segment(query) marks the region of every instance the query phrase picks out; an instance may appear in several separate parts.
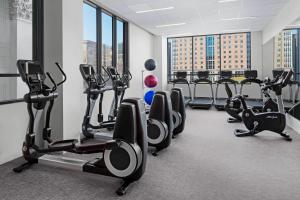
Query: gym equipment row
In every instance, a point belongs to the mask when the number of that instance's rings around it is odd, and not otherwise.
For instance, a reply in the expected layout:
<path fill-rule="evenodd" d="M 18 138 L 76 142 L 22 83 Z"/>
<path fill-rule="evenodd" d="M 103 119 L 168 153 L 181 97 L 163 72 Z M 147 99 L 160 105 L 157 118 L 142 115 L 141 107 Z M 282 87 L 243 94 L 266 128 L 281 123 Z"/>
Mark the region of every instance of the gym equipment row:
<path fill-rule="evenodd" d="M 226 82 L 225 87 L 230 101 L 235 102 L 236 109 L 241 109 L 236 105 L 241 104 L 242 115 L 241 116 L 237 113 L 233 113 L 227 112 L 234 118 L 230 118 L 227 122 L 243 122 L 247 130 L 237 129 L 234 132 L 235 136 L 242 137 L 253 136 L 261 132 L 266 130 L 271 131 L 278 134 L 288 141 L 292 141 L 292 138 L 288 134 L 284 132 L 286 125 L 286 118 L 284 106 L 282 96 L 282 89 L 288 85 L 291 80 L 292 75 L 294 71 L 290 70 L 282 73 L 278 76 L 272 81 L 266 82 L 262 88 L 262 91 L 267 91 L 272 90 L 276 95 L 277 102 L 276 100 L 277 109 L 274 111 L 264 111 L 260 113 L 255 112 L 252 108 L 248 106 L 244 95 L 237 95 L 233 97 L 232 92 L 230 88 Z"/>
<path fill-rule="evenodd" d="M 185 98 L 185 105 L 192 108 L 209 109 L 214 105 L 217 110 L 224 110 L 227 101 L 227 97 L 220 97 L 219 92 L 222 85 L 229 84 L 234 90 L 234 94 L 244 94 L 244 89 L 250 85 L 254 84 L 261 88 L 264 82 L 257 78 L 257 70 L 246 70 L 244 73 L 245 79 L 239 83 L 233 79 L 232 71 L 220 71 L 220 78 L 214 82 L 209 79 L 209 71 L 200 71 L 192 75 L 191 81 L 187 80 L 188 73 L 183 71 L 176 72 L 174 75 L 174 79 L 170 81 L 174 88 L 177 84 L 183 84 L 187 86 L 188 90 L 188 94 Z M 289 110 L 297 103 L 298 99 L 297 99 L 299 91 L 299 82 L 290 80 L 288 84 L 289 88 L 289 98 L 284 100 L 284 105 L 286 110 Z M 264 95 L 262 91 L 259 91 L 260 95 L 260 98 L 253 98 L 249 97 L 245 100 L 249 106 L 255 109 L 262 110 L 264 105 Z M 200 86 L 204 87 L 205 84 L 210 88 L 211 94 L 205 97 L 201 97 L 197 95 L 197 90 Z M 283 73 L 283 70 L 273 70 L 273 78 L 274 78 Z M 194 87 L 193 96 L 191 90 L 191 83 Z M 215 93 L 213 89 L 213 84 L 217 84 L 216 85 Z M 240 85 L 240 89 L 238 93 L 237 85 Z"/>
<path fill-rule="evenodd" d="M 148 118 L 145 111 L 145 106 L 143 100 L 139 98 L 133 98 L 123 99 L 125 90 L 128 88 L 128 84 L 132 77 L 130 72 L 126 72 L 121 76 L 114 67 L 102 68 L 101 73 L 96 73 L 91 65 L 80 65 L 79 69 L 86 84 L 87 106 L 82 125 L 83 138 L 76 139 L 60 140 L 56 141 L 52 139 L 51 118 L 51 114 L 55 101 L 59 95 L 56 89 L 60 86 L 68 79 L 60 65 L 56 63 L 57 69 L 61 73 L 63 80 L 57 83 L 49 72 L 45 73 L 41 64 L 35 61 L 25 60 L 18 60 L 17 65 L 21 77 L 28 87 L 29 91 L 24 97 L 27 107 L 29 118 L 28 128 L 22 148 L 23 158 L 27 162 L 13 169 L 15 173 L 19 173 L 35 164 L 40 163 L 55 166 L 63 167 L 69 169 L 119 178 L 123 180 L 123 185 L 115 192 L 119 195 L 124 195 L 129 185 L 141 178 L 146 169 L 148 145 L 157 148 L 152 154 L 156 156 L 159 151 L 168 147 L 171 143 L 171 139 L 178 135 L 183 131 L 185 123 L 185 111 L 184 100 L 181 89 L 175 87 L 170 93 L 161 91 L 155 94 Z M 102 105 L 103 93 L 111 88 L 115 93 L 111 111 L 108 117 L 108 121 L 103 121 Z M 98 99 L 99 103 L 98 125 L 92 125 L 91 121 L 94 105 Z M 38 112 L 41 113 L 46 112 L 43 128 L 41 131 L 37 131 L 37 122 L 36 117 Z M 68 154 L 96 154 L 97 156 L 92 160 L 84 160 L 75 158 Z M 37 135 L 41 135 L 44 145 L 40 146 L 36 144 Z M 113 130 L 111 135 L 102 135 L 103 129 Z M 53 85 L 47 84 L 49 82 Z"/>

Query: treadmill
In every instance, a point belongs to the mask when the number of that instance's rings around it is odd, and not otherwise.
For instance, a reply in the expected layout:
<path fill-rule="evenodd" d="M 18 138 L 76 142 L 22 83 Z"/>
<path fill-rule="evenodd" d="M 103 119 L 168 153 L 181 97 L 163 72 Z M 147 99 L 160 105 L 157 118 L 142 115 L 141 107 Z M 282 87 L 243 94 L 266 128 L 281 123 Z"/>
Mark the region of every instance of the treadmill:
<path fill-rule="evenodd" d="M 291 109 L 295 104 L 298 100 L 297 99 L 299 91 L 299 83 L 296 81 L 290 80 L 288 84 L 289 88 L 289 98 L 283 100 L 285 109 L 287 111 Z M 276 77 L 281 75 L 284 71 L 283 69 L 276 69 L 272 71 L 273 75 L 273 78 L 277 78 Z M 293 88 L 295 87 L 295 92 L 293 92 Z"/>
<path fill-rule="evenodd" d="M 173 85 L 173 87 L 174 89 L 177 84 L 183 84 L 188 86 L 188 88 L 189 96 L 184 96 L 184 103 L 186 107 L 192 99 L 192 97 L 190 85 L 189 81 L 187 79 L 187 75 L 188 75 L 186 71 L 179 71 L 174 73 L 175 78 L 174 79 L 170 81 Z"/>
<path fill-rule="evenodd" d="M 220 85 L 225 85 L 225 83 L 233 85 L 233 86 L 235 90 L 235 94 L 237 94 L 237 83 L 236 81 L 232 79 L 232 71 L 221 71 L 220 74 L 220 79 L 216 81 L 216 88 L 214 104 L 216 109 L 220 111 L 223 111 L 225 107 L 228 97 L 218 97 L 218 93 Z"/>
<path fill-rule="evenodd" d="M 213 81 L 209 80 L 209 71 L 198 71 L 197 74 L 197 79 L 195 80 L 193 80 L 194 88 L 194 95 L 193 99 L 189 102 L 189 106 L 194 109 L 194 108 L 203 109 L 210 109 L 214 102 L 214 94 L 213 89 L 212 82 Z M 201 97 L 196 95 L 197 86 L 199 86 L 200 85 L 209 85 L 211 89 L 211 96 L 209 97 Z"/>
<path fill-rule="evenodd" d="M 244 73 L 245 79 L 240 82 L 241 86 L 240 87 L 240 95 L 244 95 L 243 93 L 243 89 L 246 85 L 257 84 L 260 88 L 263 81 L 258 79 L 257 78 L 257 70 L 246 70 Z M 262 91 L 260 89 L 260 98 L 255 98 L 247 97 L 245 100 L 248 106 L 254 109 L 255 110 L 262 111 L 264 106 L 263 97 Z"/>

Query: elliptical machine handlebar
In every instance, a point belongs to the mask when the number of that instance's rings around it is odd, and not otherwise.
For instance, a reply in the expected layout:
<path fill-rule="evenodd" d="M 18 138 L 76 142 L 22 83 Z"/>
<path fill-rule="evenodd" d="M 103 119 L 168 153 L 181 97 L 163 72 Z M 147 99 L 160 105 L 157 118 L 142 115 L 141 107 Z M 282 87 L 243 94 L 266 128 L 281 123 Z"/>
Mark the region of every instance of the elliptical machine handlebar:
<path fill-rule="evenodd" d="M 106 68 L 102 66 L 102 67 L 104 70 L 108 75 L 112 81 L 116 81 L 122 83 L 124 85 L 128 85 L 129 81 L 132 79 L 132 75 L 129 70 L 126 70 L 121 77 L 120 75 L 116 69 L 117 68 L 110 66 L 112 67 L 107 67 L 107 69 L 104 69 Z"/>
<path fill-rule="evenodd" d="M 57 84 L 55 85 L 59 86 L 64 83 L 67 79 L 67 77 L 65 73 L 62 69 L 58 62 L 55 63 L 55 64 L 63 76 L 63 80 Z"/>
<path fill-rule="evenodd" d="M 58 86 L 62 85 L 65 81 L 66 81 L 67 77 L 65 73 L 62 69 L 60 65 L 58 65 L 60 64 L 56 62 L 55 64 L 61 73 L 63 77 L 63 80 L 61 82 L 57 83 L 55 82 L 53 78 L 49 72 L 46 72 L 47 77 L 48 77 L 53 85 L 52 90 L 51 88 L 51 93 L 56 91 Z"/>
<path fill-rule="evenodd" d="M 125 84 L 127 85 L 128 84 L 131 79 L 132 81 L 132 75 L 128 69 L 124 74 L 123 72 L 122 80 L 125 80 L 121 82 L 127 83 Z"/>

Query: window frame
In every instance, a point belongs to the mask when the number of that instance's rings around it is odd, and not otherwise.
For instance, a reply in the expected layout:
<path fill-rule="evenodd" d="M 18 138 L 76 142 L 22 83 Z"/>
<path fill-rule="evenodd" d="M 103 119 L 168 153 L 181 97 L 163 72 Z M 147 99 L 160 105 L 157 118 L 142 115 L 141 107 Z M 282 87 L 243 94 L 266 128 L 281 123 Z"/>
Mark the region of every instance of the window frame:
<path fill-rule="evenodd" d="M 169 52 L 169 46 L 168 48 L 169 40 L 171 39 L 190 38 L 192 38 L 192 68 L 191 73 L 193 74 L 195 73 L 195 69 L 194 56 L 195 58 L 194 49 L 194 38 L 206 36 L 219 36 L 219 48 L 220 56 L 219 60 L 220 64 L 220 69 L 216 69 L 213 71 L 218 71 L 218 73 L 216 74 L 210 74 L 213 75 L 219 75 L 222 70 L 222 61 L 221 63 L 223 53 L 221 50 L 222 41 L 222 37 L 227 36 L 225 35 L 242 34 L 249 34 L 249 38 L 250 42 L 249 41 L 250 46 L 249 65 L 249 69 L 247 65 L 247 69 L 243 70 L 236 70 L 239 71 L 251 70 L 251 61 L 252 55 L 251 48 L 252 37 L 251 32 L 231 32 L 233 33 L 228 33 L 210 34 L 195 35 L 189 36 L 183 36 L 171 37 L 167 37 L 167 69 L 168 67 L 167 74 L 168 82 L 169 84 L 171 80 L 173 75 L 171 72 L 172 71 L 172 67 L 169 65 L 169 61 L 168 59 L 172 57 L 171 52 Z M 247 47 L 248 49 L 248 44 Z"/>
<path fill-rule="evenodd" d="M 84 0 L 83 3 L 85 3 L 95 8 L 96 8 L 96 17 L 97 15 L 96 24 L 96 32 L 97 36 L 96 39 L 97 47 L 96 51 L 97 55 L 97 72 L 101 74 L 102 62 L 102 51 L 103 53 L 102 44 L 102 13 L 104 13 L 112 17 L 112 66 L 117 67 L 117 20 L 118 20 L 124 23 L 123 30 L 123 72 L 129 70 L 129 46 L 128 48 L 129 42 L 129 32 L 128 21 L 119 16 L 114 14 L 114 13 L 107 10 L 107 9 L 103 8 L 95 3 L 88 0 Z"/>
<path fill-rule="evenodd" d="M 42 65 L 43 67 L 44 59 L 44 23 L 43 25 L 44 17 L 44 0 L 32 0 L 32 60 L 34 60 L 39 61 Z M 10 99 L 2 101 L 0 101 L 0 105 L 4 105 L 22 102 L 24 102 L 24 98 L 18 98 L 16 99 Z M 20 74 L 10 73 L 0 73 L 0 78 L 16 78 L 20 77 Z"/>

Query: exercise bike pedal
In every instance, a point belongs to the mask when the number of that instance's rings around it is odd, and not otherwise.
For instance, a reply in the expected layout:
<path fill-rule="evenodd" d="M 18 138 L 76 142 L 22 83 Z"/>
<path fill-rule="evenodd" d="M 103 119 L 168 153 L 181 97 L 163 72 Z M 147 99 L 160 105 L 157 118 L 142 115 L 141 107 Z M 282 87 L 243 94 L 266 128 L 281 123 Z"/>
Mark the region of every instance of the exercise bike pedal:
<path fill-rule="evenodd" d="M 73 140 L 63 140 L 54 142 L 49 144 L 48 147 L 51 150 L 55 151 L 59 151 L 70 150 L 74 148 L 76 143 L 79 142 L 75 139 L 71 139 Z"/>
<path fill-rule="evenodd" d="M 240 129 L 236 129 L 234 132 L 235 136 L 238 137 L 242 137 L 253 136 L 254 135 L 252 131 L 244 130 Z"/>

